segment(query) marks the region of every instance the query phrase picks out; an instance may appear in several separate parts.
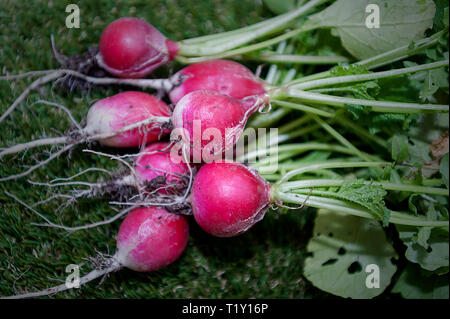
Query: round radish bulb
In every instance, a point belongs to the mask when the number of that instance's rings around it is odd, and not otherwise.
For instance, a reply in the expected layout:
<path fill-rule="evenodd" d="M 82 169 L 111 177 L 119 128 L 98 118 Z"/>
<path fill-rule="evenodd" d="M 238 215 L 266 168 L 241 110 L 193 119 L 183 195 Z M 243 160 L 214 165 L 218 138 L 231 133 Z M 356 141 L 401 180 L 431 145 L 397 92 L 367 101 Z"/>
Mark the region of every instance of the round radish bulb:
<path fill-rule="evenodd" d="M 194 64 L 180 70 L 175 76 L 184 78 L 183 83 L 172 90 L 169 95 L 172 103 L 176 103 L 185 95 L 194 91 L 201 90 L 209 90 L 216 91 L 228 95 L 237 99 L 241 99 L 248 96 L 264 94 L 266 90 L 264 86 L 264 82 L 256 77 L 248 68 L 236 62 L 227 60 L 213 60 Z"/>
<path fill-rule="evenodd" d="M 140 19 L 136 18 L 125 17 L 116 20 L 107 26 L 102 33 L 100 40 L 100 51 L 96 58 L 99 65 L 112 74 L 118 77 L 127 78 L 141 78 L 149 74 L 155 69 L 164 64 L 172 60 L 178 51 L 178 44 L 169 40 L 152 25 Z"/>
<path fill-rule="evenodd" d="M 201 155 L 202 162 L 209 162 L 215 160 L 225 152 L 233 148 L 237 140 L 240 136 L 250 115 L 254 113 L 257 109 L 264 101 L 258 97 L 254 96 L 239 100 L 215 91 L 201 90 L 186 94 L 176 105 L 172 117 L 173 130 L 171 136 L 174 141 L 181 137 L 181 144 L 188 147 L 196 159 L 196 154 Z"/>
<path fill-rule="evenodd" d="M 101 134 L 106 134 L 115 132 L 127 126 L 144 120 L 150 117 L 169 117 L 171 112 L 169 108 L 164 102 L 149 94 L 133 91 L 127 91 L 100 100 L 90 107 L 87 117 L 87 123 L 84 130 L 86 134 L 91 136 Z M 158 127 L 158 123 L 153 123 L 144 127 L 139 127 L 111 137 L 99 140 L 101 144 L 108 146 L 119 147 L 136 147 L 154 141 L 170 132 L 167 128 Z"/>
<path fill-rule="evenodd" d="M 170 154 L 170 144 L 167 142 L 155 142 L 146 147 L 141 153 L 143 155 L 138 156 L 135 163 L 137 176 L 143 182 L 149 182 L 160 176 L 165 176 L 167 188 L 158 190 L 160 193 L 167 194 L 168 191 L 176 190 L 177 186 L 183 186 L 182 175 L 189 175 L 189 170 L 186 164 L 182 161 L 178 162 L 173 161 Z"/>
<path fill-rule="evenodd" d="M 243 233 L 263 218 L 267 207 L 270 202 L 270 186 L 256 171 L 238 163 L 214 162 L 202 166 L 199 171 L 194 180 L 192 189 L 191 202 L 194 217 L 199 226 L 209 234 L 220 237 L 229 237 L 236 236 Z"/>
<path fill-rule="evenodd" d="M 180 257 L 186 246 L 188 241 L 189 231 L 187 219 L 183 216 L 167 212 L 164 208 L 150 207 L 148 208 L 138 208 L 129 213 L 121 224 L 118 235 L 117 242 L 117 250 L 116 254 L 118 262 L 123 266 L 136 271 L 144 272 L 157 270 L 173 262 Z"/>

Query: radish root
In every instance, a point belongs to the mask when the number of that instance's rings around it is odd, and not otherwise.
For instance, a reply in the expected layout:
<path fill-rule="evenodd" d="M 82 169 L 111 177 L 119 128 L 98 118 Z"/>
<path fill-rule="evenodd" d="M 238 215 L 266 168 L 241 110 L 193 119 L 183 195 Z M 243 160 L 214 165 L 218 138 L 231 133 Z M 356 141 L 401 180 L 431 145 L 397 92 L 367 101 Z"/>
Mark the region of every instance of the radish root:
<path fill-rule="evenodd" d="M 119 262 L 116 255 L 109 258 L 106 258 L 102 256 L 98 259 L 103 261 L 97 264 L 96 268 L 84 276 L 79 279 L 80 286 L 100 277 L 104 277 L 110 273 L 115 272 L 119 270 L 123 267 Z M 43 296 L 49 296 L 72 288 L 65 283 L 60 285 L 45 289 L 40 291 L 27 293 L 4 297 L 0 297 L 0 299 L 21 299 L 38 297 Z"/>
<path fill-rule="evenodd" d="M 37 211 L 31 206 L 27 204 L 14 195 L 6 191 L 5 194 L 12 198 L 25 207 L 38 216 L 43 219 L 47 223 L 31 223 L 31 225 L 42 227 L 47 227 L 61 229 L 66 231 L 71 232 L 88 229 L 104 225 L 109 224 L 115 221 L 126 214 L 133 209 L 137 206 L 132 206 L 125 209 L 121 211 L 115 215 L 109 218 L 102 221 L 84 225 L 80 226 L 75 226 L 73 227 L 62 225 L 57 224 L 51 221 L 46 217 Z"/>
<path fill-rule="evenodd" d="M 162 128 L 170 125 L 170 118 L 163 116 L 150 116 L 146 119 L 126 126 L 114 132 L 90 135 L 85 129 L 81 128 L 80 124 L 74 119 L 70 111 L 65 107 L 56 103 L 40 100 L 38 102 L 57 107 L 61 109 L 68 114 L 69 118 L 75 127 L 67 131 L 65 136 L 59 137 L 45 138 L 24 143 L 1 149 L 0 154 L 0 160 L 6 155 L 13 154 L 37 147 L 50 145 L 53 146 L 61 144 L 67 144 L 63 148 L 49 156 L 46 160 L 38 163 L 22 173 L 0 178 L 0 182 L 17 179 L 26 176 L 36 169 L 46 164 L 63 153 L 71 149 L 75 146 L 82 143 L 90 143 L 115 136 L 122 133 L 135 129 L 146 130 L 143 132 L 147 132 L 155 128 Z M 133 171 L 132 167 L 124 161 L 129 168 Z M 118 161 L 121 158 L 117 157 Z"/>

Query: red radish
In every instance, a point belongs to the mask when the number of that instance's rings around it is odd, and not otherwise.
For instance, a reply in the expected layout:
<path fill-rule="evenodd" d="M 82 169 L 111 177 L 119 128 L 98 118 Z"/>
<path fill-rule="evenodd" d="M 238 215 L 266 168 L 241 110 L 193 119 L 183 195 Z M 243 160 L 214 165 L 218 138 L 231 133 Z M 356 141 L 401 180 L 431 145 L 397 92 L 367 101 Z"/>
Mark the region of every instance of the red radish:
<path fill-rule="evenodd" d="M 270 202 L 270 185 L 254 170 L 241 164 L 237 163 L 214 162 L 202 166 L 195 178 L 193 184 L 191 198 L 191 202 L 194 218 L 201 228 L 212 235 L 220 237 L 229 237 L 236 236 L 243 233 L 263 218 L 266 210 Z"/>
<path fill-rule="evenodd" d="M 140 122 L 153 116 L 164 117 L 170 116 L 170 111 L 168 107 L 164 102 L 149 94 L 135 91 L 127 91 L 101 100 L 92 105 L 87 116 L 87 123 L 84 129 L 85 133 L 89 135 L 106 134 L 118 131 L 131 124 Z M 136 147 L 156 140 L 170 132 L 167 128 L 162 130 L 160 127 L 152 128 L 153 123 L 143 127 L 139 127 L 108 138 L 99 140 L 100 143 L 107 146 L 120 147 Z"/>
<path fill-rule="evenodd" d="M 304 14 L 309 10 L 320 4 L 324 0 L 312 0 L 304 6 L 300 7 L 293 11 L 238 30 L 175 42 L 169 40 L 152 25 L 143 20 L 129 17 L 119 18 L 108 25 L 102 33 L 100 41 L 100 51 L 96 58 L 98 64 L 113 75 L 124 78 L 140 78 L 146 76 L 158 67 L 165 64 L 173 59 L 178 58 L 182 61 L 191 57 L 208 57 L 227 52 L 262 37 L 281 31 L 286 28 L 296 19 Z"/>
<path fill-rule="evenodd" d="M 208 90 L 217 91 L 235 98 L 240 99 L 254 95 L 261 95 L 266 93 L 265 84 L 262 80 L 258 78 L 246 67 L 236 62 L 227 60 L 212 60 L 195 64 L 185 67 L 174 76 L 184 78 L 182 84 L 173 88 L 169 94 L 172 103 L 176 103 L 185 95 L 194 91 L 201 90 Z"/>
<path fill-rule="evenodd" d="M 264 99 L 258 96 L 253 96 L 239 100 L 215 91 L 201 90 L 186 94 L 177 104 L 173 112 L 172 119 L 173 129 L 171 139 L 178 139 L 181 135 L 181 144 L 187 146 L 194 156 L 194 162 L 198 161 L 198 155 L 205 162 L 215 160 L 225 152 L 232 148 L 241 134 L 249 117 L 265 102 Z"/>
<path fill-rule="evenodd" d="M 95 103 L 90 109 L 87 116 L 86 126 L 83 128 L 76 122 L 68 109 L 58 104 L 41 101 L 42 103 L 61 108 L 65 111 L 75 127 L 62 137 L 44 138 L 6 148 L 0 152 L 0 159 L 7 154 L 12 154 L 35 147 L 50 145 L 65 144 L 65 146 L 45 160 L 33 166 L 23 173 L 0 178 L 0 182 L 25 176 L 76 145 L 87 142 L 97 141 L 104 145 L 116 147 L 136 147 L 156 140 L 170 132 L 170 109 L 166 104 L 153 96 L 142 92 L 127 91 L 101 100 Z"/>
<path fill-rule="evenodd" d="M 131 91 L 118 94 L 95 103 L 90 110 L 87 117 L 87 126 L 83 129 L 76 123 L 78 129 L 70 132 L 67 136 L 37 140 L 7 148 L 0 152 L 0 158 L 5 155 L 19 152 L 34 147 L 46 145 L 67 144 L 66 146 L 46 160 L 29 169 L 23 173 L 0 178 L 0 182 L 25 176 L 35 169 L 43 165 L 60 154 L 83 142 L 98 141 L 105 145 L 119 147 L 134 147 L 157 139 L 167 133 L 170 122 L 173 129 L 171 138 L 177 141 L 181 135 L 181 143 L 177 144 L 194 155 L 194 162 L 206 162 L 216 160 L 233 147 L 240 136 L 249 117 L 265 103 L 265 96 L 252 96 L 239 100 L 217 92 L 204 90 L 190 93 L 181 99 L 176 105 L 172 116 L 168 116 L 169 112 L 168 108 L 164 103 L 145 93 Z M 171 154 L 177 154 L 181 150 L 174 147 Z"/>
<path fill-rule="evenodd" d="M 172 60 L 177 53 L 178 49 L 178 44 L 167 39 L 154 27 L 150 24 L 140 19 L 125 17 L 116 20 L 107 26 L 102 33 L 100 40 L 100 52 L 97 56 L 97 61 L 99 65 L 115 76 L 126 78 L 141 78 L 147 75 L 160 66 Z"/>
<path fill-rule="evenodd" d="M 86 275 L 80 278 L 80 286 L 97 278 L 118 270 L 124 267 L 141 272 L 148 272 L 157 270 L 172 263 L 180 257 L 187 245 L 189 234 L 189 227 L 186 217 L 167 212 L 164 208 L 150 207 L 148 208 L 139 208 L 135 209 L 126 216 L 119 229 L 117 240 L 117 250 L 113 257 L 99 256 L 103 258 L 101 264 L 97 268 Z M 50 288 L 41 291 L 12 296 L 5 298 L 29 298 L 49 295 L 69 289 L 71 288 L 65 282 L 64 284 Z"/>
<path fill-rule="evenodd" d="M 129 166 L 132 172 L 128 174 L 123 174 L 121 170 L 115 174 L 102 169 L 100 171 L 110 173 L 111 178 L 103 182 L 94 183 L 75 181 L 67 181 L 55 184 L 51 183 L 37 183 L 30 181 L 33 184 L 50 187 L 61 186 L 74 186 L 69 194 L 59 194 L 54 197 L 59 198 L 65 198 L 67 204 L 71 204 L 80 198 L 89 198 L 101 196 L 111 199 L 125 201 L 129 204 L 136 198 L 142 200 L 135 195 L 141 195 L 145 197 L 145 201 L 154 203 L 158 205 L 172 201 L 178 196 L 187 192 L 187 184 L 190 172 L 187 164 L 181 161 L 176 162 L 171 159 L 170 148 L 171 144 L 167 142 L 157 142 L 149 145 L 138 153 L 133 167 Z M 88 172 L 100 170 L 92 167 L 76 174 L 77 177 Z M 110 155 L 111 159 L 115 159 L 115 157 Z M 181 205 L 176 207 L 181 210 Z M 83 189 L 77 187 L 81 185 Z"/>
<path fill-rule="evenodd" d="M 161 175 L 166 177 L 165 183 L 166 185 L 164 189 L 160 189 L 159 192 L 165 194 L 169 191 L 176 190 L 177 187 L 183 187 L 182 176 L 189 176 L 189 170 L 187 166 L 184 162 L 175 162 L 171 159 L 170 150 L 170 144 L 166 142 L 157 142 L 151 144 L 141 151 L 142 155 L 138 156 L 135 162 L 135 168 L 137 176 L 141 183 L 150 183 Z"/>
<path fill-rule="evenodd" d="M 123 266 L 136 271 L 152 271 L 157 270 L 173 262 L 180 257 L 187 244 L 189 234 L 188 227 L 188 223 L 185 217 L 168 212 L 161 208 L 152 207 L 148 208 L 138 208 L 134 210 L 125 218 L 120 227 L 117 239 L 117 248 L 116 257 L 118 262 Z"/>
<path fill-rule="evenodd" d="M 271 185 L 261 177 L 257 171 L 240 163 L 228 162 L 216 162 L 202 165 L 193 182 L 190 200 L 195 220 L 202 229 L 212 235 L 220 237 L 232 237 L 243 233 L 264 217 L 266 209 L 271 203 L 280 206 L 286 203 L 297 205 L 294 209 L 300 209 L 305 206 L 334 211 L 359 217 L 380 220 L 370 209 L 355 202 L 350 203 L 344 199 L 334 198 L 330 191 L 324 191 L 319 189 L 334 187 L 339 187 L 349 182 L 357 182 L 356 180 L 316 179 L 310 180 L 306 179 L 289 181 L 292 177 L 321 168 L 343 168 L 342 163 L 326 162 L 309 166 L 305 166 L 289 171 L 276 184 Z M 415 218 L 410 215 L 395 211 L 391 211 L 389 222 L 402 225 L 430 226 L 430 222 L 420 217 Z M 346 167 L 380 167 L 392 165 L 387 162 L 376 162 L 358 161 L 356 162 L 348 162 Z M 375 184 L 382 185 L 388 190 L 406 189 L 406 185 L 401 184 L 388 186 L 382 183 Z M 439 221 L 436 223 L 448 228 L 448 220 L 446 221 Z M 430 189 L 422 188 L 416 192 L 430 192 Z M 442 188 L 442 194 L 446 193 L 448 197 L 448 191 Z M 366 181 L 367 184 L 373 184 L 373 181 Z"/>

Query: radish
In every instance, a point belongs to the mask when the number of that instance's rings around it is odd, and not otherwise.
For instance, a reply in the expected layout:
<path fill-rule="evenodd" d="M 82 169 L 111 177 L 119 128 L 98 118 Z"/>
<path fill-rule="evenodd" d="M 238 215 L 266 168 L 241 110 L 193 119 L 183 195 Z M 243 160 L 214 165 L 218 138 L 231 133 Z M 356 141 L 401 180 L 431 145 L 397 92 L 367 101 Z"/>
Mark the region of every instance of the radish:
<path fill-rule="evenodd" d="M 197 63 L 184 68 L 173 76 L 183 80 L 181 84 L 173 88 L 169 93 L 172 103 L 176 103 L 185 95 L 194 91 L 201 90 L 208 90 L 217 91 L 237 99 L 241 99 L 253 95 L 258 95 L 266 93 L 266 88 L 267 84 L 257 77 L 246 67 L 236 62 L 227 60 L 211 60 L 209 61 Z"/>
<path fill-rule="evenodd" d="M 186 187 L 184 180 L 189 174 L 189 170 L 187 164 L 183 162 L 174 162 L 171 157 L 170 150 L 170 144 L 166 142 L 157 142 L 151 144 L 141 151 L 141 155 L 138 155 L 135 162 L 135 167 L 136 175 L 141 184 L 152 184 L 163 176 L 164 182 L 164 187 L 158 190 L 159 193 L 165 194 L 178 191 Z"/>
<path fill-rule="evenodd" d="M 87 115 L 87 123 L 83 133 L 89 136 L 93 136 L 101 134 L 109 135 L 121 130 L 125 127 L 148 119 L 154 117 L 164 118 L 170 116 L 170 110 L 164 102 L 149 94 L 135 91 L 127 91 L 101 100 L 92 105 Z M 152 142 L 169 133 L 169 129 L 160 127 L 152 128 L 153 122 L 148 125 L 140 126 L 115 135 L 110 137 L 98 139 L 100 143 L 106 146 L 119 147 L 135 147 Z"/>
<path fill-rule="evenodd" d="M 97 278 L 119 270 L 124 267 L 140 272 L 149 272 L 158 270 L 174 262 L 181 256 L 187 245 L 189 234 L 189 228 L 187 220 L 184 216 L 174 214 L 168 212 L 164 209 L 155 207 L 139 208 L 135 209 L 128 214 L 123 221 L 120 227 L 117 238 L 117 249 L 115 254 L 111 257 L 99 256 L 99 260 L 96 269 L 84 276 L 80 278 L 80 285 L 84 284 Z M 7 297 L 5 298 L 29 298 L 50 295 L 70 289 L 68 285 L 62 284 L 45 290 Z"/>
<path fill-rule="evenodd" d="M 101 35 L 99 52 L 95 58 L 98 64 L 113 75 L 124 78 L 139 78 L 150 74 L 153 70 L 175 58 L 181 61 L 189 57 L 198 57 L 214 55 L 223 53 L 257 39 L 283 30 L 290 26 L 295 20 L 311 9 L 326 1 L 324 0 L 313 0 L 293 11 L 244 28 L 233 31 L 175 42 L 168 39 L 163 35 L 152 25 L 145 21 L 136 18 L 126 17 L 115 20 L 106 27 Z"/>
<path fill-rule="evenodd" d="M 176 140 L 181 139 L 172 152 L 174 156 L 179 149 L 188 150 L 192 154 L 194 163 L 213 161 L 232 150 L 242 132 L 249 117 L 264 105 L 265 101 L 264 96 L 250 96 L 240 100 L 228 96 L 215 91 L 201 90 L 189 93 L 179 100 L 173 112 L 172 119 L 173 130 L 171 134 L 171 139 Z"/>
<path fill-rule="evenodd" d="M 272 185 L 265 181 L 256 170 L 239 163 L 231 162 L 216 162 L 204 164 L 201 168 L 194 179 L 190 201 L 195 220 L 202 229 L 212 235 L 219 237 L 230 237 L 242 234 L 263 218 L 267 209 L 270 205 L 277 206 L 284 206 L 283 202 L 300 205 L 297 209 L 306 206 L 331 210 L 366 218 L 377 219 L 373 213 L 366 208 L 344 200 L 327 197 L 319 189 L 316 194 L 312 188 L 335 187 L 341 185 L 345 181 L 323 180 L 304 180 L 288 182 L 290 178 L 308 171 L 320 168 L 359 167 L 380 167 L 392 164 L 384 162 L 357 162 L 312 164 L 310 168 L 304 167 L 288 172 L 280 181 Z M 425 218 L 412 216 L 404 213 L 390 211 L 390 222 L 398 224 L 418 226 L 437 226 L 448 227 L 448 221 L 430 221 Z M 422 187 L 412 188 L 405 184 L 378 183 L 388 189 L 411 192 L 440 194 L 448 196 L 448 190 L 436 188 Z M 366 181 L 372 184 L 377 183 L 372 181 Z"/>
<path fill-rule="evenodd" d="M 98 64 L 113 75 L 124 78 L 141 78 L 147 75 L 161 65 L 165 64 L 173 59 L 178 51 L 178 44 L 167 39 L 152 25 L 140 19 L 126 17 L 115 20 L 104 29 L 100 39 L 99 54 L 96 56 Z"/>
<path fill-rule="evenodd" d="M 253 96 L 238 100 L 217 92 L 204 90 L 193 92 L 187 95 L 177 103 L 172 116 L 168 116 L 169 112 L 165 104 L 147 94 L 138 92 L 124 92 L 98 102 L 94 104 L 88 114 L 86 127 L 82 128 L 75 122 L 78 128 L 65 137 L 43 139 L 21 144 L 7 148 L 0 152 L 0 158 L 5 155 L 19 152 L 34 147 L 45 145 L 66 144 L 64 148 L 50 156 L 47 160 L 36 165 L 21 174 L 0 178 L 3 181 L 24 176 L 60 154 L 78 144 L 95 140 L 105 145 L 119 147 L 133 147 L 150 142 L 166 134 L 168 127 L 173 127 L 171 138 L 176 142 L 181 137 L 180 141 L 171 153 L 172 157 L 182 149 L 183 155 L 187 151 L 194 155 L 196 162 L 215 160 L 233 147 L 242 132 L 248 118 L 264 104 L 264 97 Z M 214 133 L 212 137 L 208 133 Z"/>
<path fill-rule="evenodd" d="M 52 196 L 51 199 L 59 198 L 67 199 L 63 207 L 73 203 L 80 198 L 91 198 L 101 196 L 109 198 L 107 199 L 126 201 L 128 205 L 136 202 L 136 200 L 144 201 L 148 204 L 155 205 L 163 205 L 168 203 L 172 203 L 187 192 L 188 182 L 191 173 L 186 163 L 180 161 L 175 163 L 171 158 L 170 150 L 171 144 L 167 142 L 155 142 L 146 147 L 137 154 L 133 166 L 129 165 L 126 161 L 119 157 L 101 153 L 94 151 L 88 151 L 95 154 L 106 155 L 112 159 L 119 160 L 126 165 L 130 172 L 126 173 L 122 169 L 115 173 L 110 172 L 104 169 L 91 167 L 68 178 L 56 178 L 47 183 L 28 181 L 34 185 L 44 186 L 49 188 L 62 187 L 71 187 L 70 194 L 63 194 L 59 193 Z M 73 179 L 91 171 L 97 171 L 109 174 L 110 178 L 103 182 L 92 183 L 85 181 L 78 181 Z M 50 199 L 45 199 L 34 204 L 34 206 L 47 203 Z M 189 207 L 179 206 L 175 207 L 179 210 L 186 209 L 190 212 Z M 87 187 L 83 189 L 73 188 L 78 186 Z"/>
<path fill-rule="evenodd" d="M 270 202 L 270 186 L 264 179 L 260 177 L 256 171 L 243 165 L 235 163 L 222 163 L 214 162 L 202 166 L 196 176 L 192 187 L 191 202 L 194 218 L 201 228 L 212 235 L 220 237 L 230 237 L 239 235 L 247 230 L 263 218 L 266 210 Z"/>
<path fill-rule="evenodd" d="M 0 179 L 2 181 L 24 176 L 66 151 L 81 143 L 96 141 L 104 145 L 118 147 L 136 147 L 156 140 L 170 132 L 170 109 L 166 104 L 152 95 L 140 92 L 128 91 L 101 100 L 92 105 L 87 115 L 86 125 L 83 129 L 75 120 L 68 109 L 61 105 L 44 101 L 38 101 L 63 109 L 75 127 L 64 136 L 37 140 L 3 149 L 0 153 L 0 159 L 6 155 L 15 153 L 35 147 L 49 145 L 66 144 L 63 148 L 53 154 L 47 159 L 30 168 L 26 172 Z"/>

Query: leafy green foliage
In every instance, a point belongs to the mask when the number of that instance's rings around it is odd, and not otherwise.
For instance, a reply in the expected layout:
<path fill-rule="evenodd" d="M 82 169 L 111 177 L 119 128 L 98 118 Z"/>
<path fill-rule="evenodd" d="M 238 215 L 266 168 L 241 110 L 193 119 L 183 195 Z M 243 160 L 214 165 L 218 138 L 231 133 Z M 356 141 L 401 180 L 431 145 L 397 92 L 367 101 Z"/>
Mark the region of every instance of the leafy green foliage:
<path fill-rule="evenodd" d="M 335 35 L 340 37 L 343 45 L 352 55 L 359 59 L 365 59 L 399 46 L 409 44 L 410 42 L 424 37 L 425 30 L 432 26 L 435 12 L 435 6 L 432 0 L 414 1 L 413 3 L 408 0 L 398 0 L 394 2 L 386 0 L 355 1 L 351 0 L 338 0 L 326 9 L 310 17 L 304 26 L 308 28 L 323 27 L 332 28 Z M 380 23 L 379 28 L 368 28 L 366 24 L 366 19 L 370 19 L 369 13 L 366 13 L 366 8 L 368 4 L 374 4 L 378 6 L 379 10 Z"/>
<path fill-rule="evenodd" d="M 392 290 L 393 293 L 400 293 L 405 299 L 449 299 L 449 284 L 448 277 L 444 275 L 439 276 L 426 271 L 415 265 L 409 263 L 403 271 L 394 286 Z"/>
<path fill-rule="evenodd" d="M 448 93 L 449 84 L 448 77 L 448 72 L 441 68 L 440 69 L 430 70 L 426 72 L 425 79 L 423 87 L 420 92 L 420 97 L 424 99 L 429 100 L 433 97 L 433 95 L 438 89 L 442 88 Z"/>
<path fill-rule="evenodd" d="M 433 30 L 441 30 L 446 27 L 448 27 L 449 19 L 448 13 L 449 7 L 449 2 L 446 0 L 434 0 L 434 1 L 436 5 L 436 11 L 433 23 Z"/>
<path fill-rule="evenodd" d="M 397 134 L 390 139 L 392 159 L 398 163 L 405 162 L 413 165 L 416 164 L 421 164 L 427 162 L 431 160 L 429 148 L 429 144 L 421 141 L 417 139 L 409 137 L 405 135 L 401 135 Z"/>
<path fill-rule="evenodd" d="M 391 260 L 398 257 L 388 241 L 382 227 L 375 221 L 328 211 L 320 210 L 318 214 L 315 223 L 313 235 L 308 244 L 307 251 L 313 255 L 305 260 L 305 277 L 320 289 L 342 297 L 361 298 L 372 298 L 382 293 L 389 284 L 392 276 L 396 272 L 396 267 Z M 372 264 L 378 265 L 380 272 L 380 279 L 379 288 L 367 288 L 366 283 L 368 275 L 366 267 Z"/>
<path fill-rule="evenodd" d="M 406 114 L 386 113 L 380 113 L 370 112 L 369 108 L 364 106 L 352 104 L 346 104 L 346 109 L 351 115 L 354 120 L 363 125 L 367 128 L 370 133 L 374 135 L 378 133 L 383 132 L 390 134 L 400 131 L 405 130 L 414 119 L 413 115 Z"/>
<path fill-rule="evenodd" d="M 346 182 L 334 193 L 331 196 L 351 202 L 360 205 L 364 207 L 373 213 L 381 220 L 383 220 L 384 224 L 387 225 L 389 218 L 389 210 L 385 207 L 384 198 L 387 192 L 383 187 L 379 185 L 375 185 L 367 184 L 360 182 Z"/>
<path fill-rule="evenodd" d="M 429 271 L 433 271 L 440 270 L 444 272 L 448 272 L 449 262 L 449 235 L 448 230 L 445 230 L 437 228 L 432 229 L 429 234 L 418 234 L 424 231 L 419 228 L 410 226 L 397 225 L 397 229 L 399 233 L 400 238 L 407 247 L 405 255 L 408 260 L 414 263 L 418 263 L 423 268 Z M 425 245 L 429 246 L 426 248 L 423 246 Z M 420 237 L 427 236 L 424 238 Z"/>

